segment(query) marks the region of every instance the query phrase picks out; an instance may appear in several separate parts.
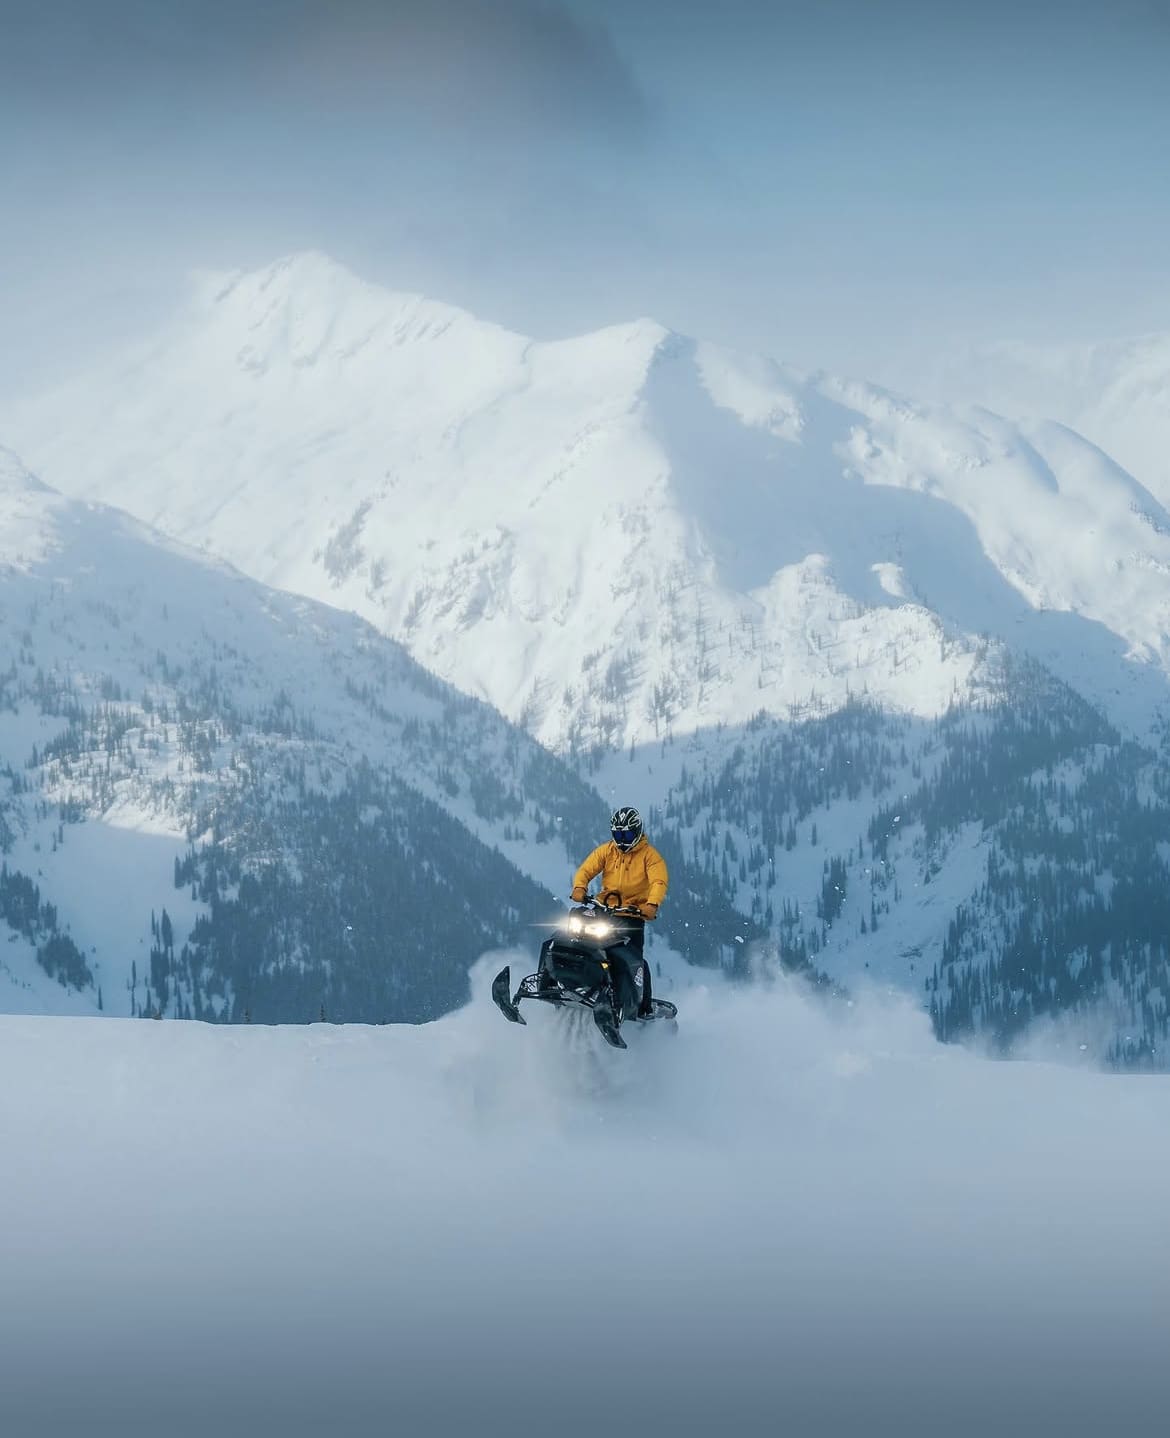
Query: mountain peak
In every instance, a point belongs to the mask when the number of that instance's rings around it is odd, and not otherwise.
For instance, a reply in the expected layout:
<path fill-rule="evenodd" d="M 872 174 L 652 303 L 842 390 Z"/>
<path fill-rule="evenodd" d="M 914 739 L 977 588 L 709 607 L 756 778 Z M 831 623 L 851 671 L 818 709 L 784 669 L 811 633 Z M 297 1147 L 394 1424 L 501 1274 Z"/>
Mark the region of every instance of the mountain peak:
<path fill-rule="evenodd" d="M 454 306 L 411 292 L 389 289 L 363 280 L 321 252 L 311 250 L 288 255 L 264 267 L 251 271 L 206 272 L 193 276 L 193 303 L 178 333 L 169 336 L 202 349 L 215 346 L 217 363 L 234 360 L 239 368 L 252 375 L 275 369 L 345 368 L 347 372 L 384 363 L 391 351 L 453 339 L 461 346 L 475 345 L 515 352 L 528 341 Z"/>
<path fill-rule="evenodd" d="M 250 304 L 261 302 L 304 302 L 328 299 L 335 303 L 355 293 L 369 297 L 394 293 L 365 282 L 343 265 L 319 250 L 307 250 L 288 254 L 257 268 L 226 271 L 196 271 L 192 276 L 197 302 L 207 306 Z M 398 295 L 400 299 L 418 302 L 423 297 L 416 295 Z"/>
<path fill-rule="evenodd" d="M 959 356 L 944 375 L 942 389 L 951 395 L 958 391 L 1010 416 L 1041 415 L 1060 421 L 1100 446 L 1170 509 L 1170 333 L 1154 332 L 1092 343 L 1041 346 L 1007 342 L 985 346 Z"/>
<path fill-rule="evenodd" d="M 0 444 L 0 493 L 5 495 L 52 494 L 51 490 L 31 473 L 13 451 Z"/>
<path fill-rule="evenodd" d="M 1163 693 L 1170 662 L 1170 526 L 1149 496 L 1077 436 L 912 401 L 874 388 L 726 352 L 643 318 L 570 339 L 538 343 L 440 303 L 366 283 L 317 251 L 218 280 L 132 371 L 114 366 L 33 407 L 11 430 L 48 477 L 225 558 L 261 581 L 354 610 L 403 643 L 426 666 L 523 722 L 548 745 L 620 747 L 808 702 L 832 707 L 859 690 L 914 713 L 935 714 L 967 680 L 982 633 L 1033 646 L 1075 687 L 1118 708 L 1114 663 Z"/>

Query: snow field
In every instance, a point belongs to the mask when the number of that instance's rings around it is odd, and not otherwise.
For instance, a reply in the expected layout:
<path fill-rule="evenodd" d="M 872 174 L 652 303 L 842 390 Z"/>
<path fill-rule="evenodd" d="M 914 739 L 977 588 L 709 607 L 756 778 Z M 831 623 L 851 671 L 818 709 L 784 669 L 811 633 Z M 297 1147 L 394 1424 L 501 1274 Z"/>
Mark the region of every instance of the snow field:
<path fill-rule="evenodd" d="M 524 972 L 527 956 L 493 954 L 477 964 L 471 1005 L 429 1027 L 270 1028 L 74 1019 L 0 1018 L 0 1288 L 0 1423 L 6 1432 L 330 1433 L 400 1432 L 937 1433 L 945 1394 L 947 1433 L 1086 1432 L 1165 1420 L 1164 1345 L 1170 1331 L 1164 1232 L 1170 1177 L 1164 1146 L 1170 1079 L 1122 1079 L 1038 1063 L 996 1064 L 936 1043 L 910 1002 L 874 995 L 826 1005 L 793 983 L 739 990 L 699 984 L 681 993 L 679 1033 L 639 1032 L 624 1055 L 563 1031 L 560 1015 L 536 1012 L 525 1030 L 504 1024 L 486 990 L 503 961 Z"/>

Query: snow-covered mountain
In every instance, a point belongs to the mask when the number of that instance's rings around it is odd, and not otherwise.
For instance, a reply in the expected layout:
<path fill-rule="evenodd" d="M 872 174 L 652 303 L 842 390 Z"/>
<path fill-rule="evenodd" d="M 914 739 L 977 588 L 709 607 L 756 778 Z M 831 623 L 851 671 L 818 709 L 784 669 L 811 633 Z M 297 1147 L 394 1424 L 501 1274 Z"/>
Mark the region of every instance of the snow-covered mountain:
<path fill-rule="evenodd" d="M 945 392 L 965 394 L 1009 415 L 1046 415 L 1075 429 L 1118 461 L 1165 505 L 1170 505 L 1170 334 L 1155 333 L 1130 339 L 1047 347 L 1005 343 L 958 355 L 935 376 L 935 384 Z"/>
<path fill-rule="evenodd" d="M 986 412 L 924 407 L 867 386 L 731 355 L 642 321 L 559 343 L 534 343 L 446 306 L 365 285 L 323 257 L 309 253 L 256 273 L 206 279 L 177 323 L 140 351 L 5 419 L 10 435 L 48 481 L 75 495 L 116 504 L 168 533 L 223 557 L 263 582 L 356 611 L 403 644 L 426 667 L 493 704 L 553 748 L 614 749 L 809 704 L 833 707 L 861 691 L 904 711 L 934 716 L 972 679 L 976 635 L 992 635 L 1029 650 L 1124 722 L 1144 722 L 1163 693 L 1170 654 L 1170 517 L 1148 492 L 1092 446 L 1055 424 L 1015 425 Z"/>
<path fill-rule="evenodd" d="M 414 1018 L 445 1011 L 466 992 L 468 966 L 488 942 L 532 936 L 608 813 L 599 796 L 499 714 L 437 681 L 363 621 L 334 609 L 271 590 L 104 507 L 67 500 L 35 480 L 8 451 L 0 451 L 0 914 L 0 1009 L 311 1019 L 324 1007 L 333 1017 Z"/>
<path fill-rule="evenodd" d="M 867 975 L 912 988 L 947 1036 L 978 1030 L 1006 1043 L 1033 1021 L 1074 1010 L 1097 1050 L 1124 1062 L 1155 1063 L 1170 1029 L 1170 958 L 1160 932 L 1170 830 L 1162 721 L 1170 656 L 1170 514 L 1097 446 L 1053 422 L 1013 423 L 983 409 L 923 406 L 866 385 L 727 353 L 644 321 L 557 343 L 533 343 L 449 307 L 365 286 L 321 256 L 303 255 L 260 272 L 202 281 L 182 317 L 151 343 L 8 418 L 47 477 L 77 496 L 113 502 L 276 587 L 358 613 L 462 691 L 487 699 L 550 749 L 574 759 L 606 801 L 640 803 L 680 874 L 667 909 L 681 948 L 723 907 L 701 959 L 725 958 L 735 905 L 745 917 L 730 955 L 745 969 L 769 949 L 850 984 Z M 477 832 L 518 865 L 544 805 L 513 767 L 499 797 L 485 799 Z M 182 877 L 208 902 L 218 855 Z M 296 831 L 303 805 L 290 804 L 280 822 Z M 597 836 L 582 818 L 569 849 Z M 273 921 L 276 893 L 254 911 Z M 231 942 L 256 941 L 241 920 Z M 441 772 L 428 796 L 443 804 Z"/>

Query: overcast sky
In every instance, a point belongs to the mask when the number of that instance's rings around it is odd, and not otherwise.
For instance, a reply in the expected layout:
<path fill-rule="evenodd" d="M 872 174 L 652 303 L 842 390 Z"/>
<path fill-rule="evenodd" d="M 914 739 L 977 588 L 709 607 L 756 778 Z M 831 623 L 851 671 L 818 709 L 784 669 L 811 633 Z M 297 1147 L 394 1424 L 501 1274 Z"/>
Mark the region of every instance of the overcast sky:
<path fill-rule="evenodd" d="M 258 264 L 299 247 L 318 246 L 373 279 L 451 300 L 529 332 L 551 336 L 645 313 L 682 330 L 895 382 L 904 363 L 975 340 L 1095 338 L 1170 326 L 1170 1 L 946 0 L 720 0 L 110 0 L 0 0 L 0 387 L 31 383 L 77 362 L 95 343 L 147 324 L 173 299 L 185 268 Z"/>

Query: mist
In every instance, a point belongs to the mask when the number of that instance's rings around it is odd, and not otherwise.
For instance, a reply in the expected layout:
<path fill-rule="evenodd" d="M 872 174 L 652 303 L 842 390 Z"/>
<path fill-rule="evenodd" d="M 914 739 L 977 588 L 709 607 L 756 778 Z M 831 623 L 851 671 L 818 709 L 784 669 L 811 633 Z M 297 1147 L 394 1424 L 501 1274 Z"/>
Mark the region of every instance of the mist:
<path fill-rule="evenodd" d="M 1167 63 L 1170 29 L 1162 0 L 1128 0 L 1118 5 L 937 6 L 833 0 L 827 4 L 612 4 L 602 0 L 187 0 L 161 8 L 141 0 L 3 0 L 0 9 L 0 309 L 5 324 L 0 393 L 36 388 L 77 368 L 97 350 L 149 327 L 178 300 L 187 270 L 257 265 L 303 247 L 320 248 L 372 280 L 451 301 L 541 338 L 647 314 L 681 331 L 885 381 L 923 374 L 956 344 L 1010 338 L 1054 342 L 1170 325 Z"/>
<path fill-rule="evenodd" d="M 231 1028 L 108 1020 L 0 1019 L 0 1136 L 7 1169 L 0 1205 L 0 1417 L 27 1438 L 62 1432 L 375 1432 L 611 1432 L 875 1434 L 1093 1432 L 1152 1424 L 1164 1401 L 1166 1165 L 1160 1161 L 1168 1081 L 1107 1076 L 1043 1063 L 994 1063 L 936 1042 L 911 1002 L 877 993 L 826 1003 L 798 984 L 676 987 L 680 1032 L 636 1034 L 623 1054 L 541 1012 L 522 1030 L 502 1023 L 486 987 L 506 954 L 481 960 L 468 1008 L 426 1027 Z"/>

